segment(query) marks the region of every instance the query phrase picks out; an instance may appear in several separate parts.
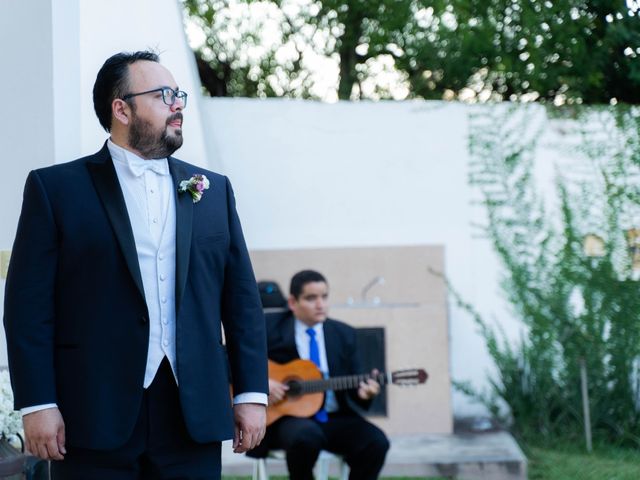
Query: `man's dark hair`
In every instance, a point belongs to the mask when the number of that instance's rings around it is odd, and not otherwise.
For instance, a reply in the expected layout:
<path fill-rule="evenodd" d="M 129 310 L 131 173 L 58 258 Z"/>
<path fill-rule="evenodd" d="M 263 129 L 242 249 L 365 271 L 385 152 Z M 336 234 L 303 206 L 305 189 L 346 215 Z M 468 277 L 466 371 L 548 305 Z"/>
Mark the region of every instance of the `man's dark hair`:
<path fill-rule="evenodd" d="M 328 283 L 324 276 L 318 272 L 313 270 L 304 270 L 297 273 L 292 277 L 290 285 L 290 294 L 297 300 L 301 294 L 306 284 L 314 282 L 321 282 Z"/>
<path fill-rule="evenodd" d="M 101 125 L 107 132 L 111 131 L 112 110 L 111 106 L 114 99 L 121 98 L 128 93 L 129 85 L 129 65 L 141 60 L 159 62 L 159 56 L 155 53 L 151 51 L 138 51 L 133 53 L 125 52 L 121 52 L 114 55 L 107 59 L 99 71 L 97 75 L 93 90 L 93 99 L 95 112 Z"/>

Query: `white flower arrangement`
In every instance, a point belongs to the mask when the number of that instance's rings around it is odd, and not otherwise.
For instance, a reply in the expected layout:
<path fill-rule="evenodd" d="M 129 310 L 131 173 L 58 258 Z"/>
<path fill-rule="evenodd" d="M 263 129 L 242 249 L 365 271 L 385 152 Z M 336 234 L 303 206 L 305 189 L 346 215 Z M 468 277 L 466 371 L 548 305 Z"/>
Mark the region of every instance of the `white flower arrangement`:
<path fill-rule="evenodd" d="M 0 371 L 0 434 L 7 438 L 17 435 L 23 436 L 22 419 L 20 412 L 14 410 L 13 398 L 13 394 L 11 386 L 9 373 L 5 368 Z"/>

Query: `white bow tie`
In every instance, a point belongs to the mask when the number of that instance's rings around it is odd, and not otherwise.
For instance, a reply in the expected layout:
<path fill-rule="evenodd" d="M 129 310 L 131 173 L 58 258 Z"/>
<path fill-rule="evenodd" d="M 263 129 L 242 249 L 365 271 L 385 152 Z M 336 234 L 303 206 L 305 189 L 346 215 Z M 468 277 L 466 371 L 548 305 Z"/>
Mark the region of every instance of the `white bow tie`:
<path fill-rule="evenodd" d="M 144 174 L 145 170 L 150 170 L 160 175 L 169 175 L 168 163 L 166 159 L 158 159 L 148 160 L 128 157 L 127 162 L 129 167 L 134 176 L 138 177 Z"/>

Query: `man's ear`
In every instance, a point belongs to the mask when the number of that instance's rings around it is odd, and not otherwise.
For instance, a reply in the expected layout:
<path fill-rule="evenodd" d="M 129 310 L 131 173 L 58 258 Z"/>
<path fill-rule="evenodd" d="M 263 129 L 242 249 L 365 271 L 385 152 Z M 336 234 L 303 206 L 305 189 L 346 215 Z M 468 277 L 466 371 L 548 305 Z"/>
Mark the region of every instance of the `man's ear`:
<path fill-rule="evenodd" d="M 288 300 L 288 305 L 289 309 L 293 311 L 297 304 L 297 300 L 296 299 L 293 295 L 289 295 Z"/>
<path fill-rule="evenodd" d="M 112 113 L 113 119 L 119 122 L 124 126 L 128 126 L 131 120 L 131 107 L 124 100 L 120 99 L 114 99 L 112 103 Z"/>

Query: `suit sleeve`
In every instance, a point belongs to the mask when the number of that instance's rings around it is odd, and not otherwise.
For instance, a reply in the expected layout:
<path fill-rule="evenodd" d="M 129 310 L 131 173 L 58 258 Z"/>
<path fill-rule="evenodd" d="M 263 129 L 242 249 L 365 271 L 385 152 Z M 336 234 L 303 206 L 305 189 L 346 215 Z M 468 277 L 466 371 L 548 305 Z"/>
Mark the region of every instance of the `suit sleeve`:
<path fill-rule="evenodd" d="M 5 289 L 4 319 L 9 365 L 16 409 L 50 403 L 56 403 L 54 363 L 55 299 L 55 287 L 58 256 L 58 235 L 53 213 L 44 186 L 37 172 L 32 171 L 27 178 L 24 193 L 23 204 L 11 257 Z"/>
<path fill-rule="evenodd" d="M 264 316 L 257 286 L 235 205 L 235 200 L 231 186 L 227 178 L 226 182 L 230 241 L 224 280 L 222 310 L 222 319 L 225 331 L 234 395 L 250 392 L 268 393 L 266 332 Z"/>

